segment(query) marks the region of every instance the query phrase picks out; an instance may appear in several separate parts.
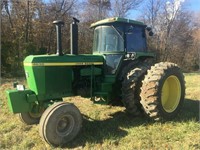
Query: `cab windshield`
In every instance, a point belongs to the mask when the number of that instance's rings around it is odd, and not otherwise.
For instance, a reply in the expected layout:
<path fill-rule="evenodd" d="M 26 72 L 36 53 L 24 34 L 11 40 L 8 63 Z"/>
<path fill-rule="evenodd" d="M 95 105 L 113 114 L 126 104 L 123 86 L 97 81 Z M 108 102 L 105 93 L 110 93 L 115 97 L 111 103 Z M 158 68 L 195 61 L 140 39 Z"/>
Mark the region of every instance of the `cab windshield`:
<path fill-rule="evenodd" d="M 95 27 L 94 34 L 94 39 L 93 52 L 105 53 L 114 52 L 123 52 L 124 50 L 124 40 L 122 34 L 121 35 L 118 29 L 112 26 L 100 26 L 96 28 Z"/>

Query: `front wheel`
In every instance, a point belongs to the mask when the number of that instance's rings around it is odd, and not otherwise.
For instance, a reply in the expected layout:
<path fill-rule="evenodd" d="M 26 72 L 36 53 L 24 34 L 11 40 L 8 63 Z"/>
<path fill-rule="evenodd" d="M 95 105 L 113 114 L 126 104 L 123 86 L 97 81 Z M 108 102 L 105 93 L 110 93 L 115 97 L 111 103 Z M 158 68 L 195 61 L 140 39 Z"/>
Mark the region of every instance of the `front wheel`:
<path fill-rule="evenodd" d="M 33 113 L 29 112 L 24 112 L 26 113 L 20 113 L 19 115 L 19 119 L 24 123 L 28 125 L 38 124 L 41 116 L 42 115 L 38 113 L 38 114 Z"/>
<path fill-rule="evenodd" d="M 82 126 L 82 117 L 80 112 L 76 106 L 72 104 L 63 102 L 57 102 L 49 107 L 43 114 L 40 121 L 39 128 L 40 135 L 43 137 L 46 142 L 54 146 L 62 146 L 66 144 L 70 141 L 71 141 L 76 137 L 80 130 Z"/>
<path fill-rule="evenodd" d="M 163 62 L 153 65 L 149 71 L 148 72 L 143 81 L 141 92 L 140 97 L 141 95 L 141 101 L 140 101 L 147 115 L 154 120 L 166 120 L 173 119 L 181 109 L 184 100 L 185 94 L 185 84 L 184 77 L 180 69 L 176 64 L 168 62 Z"/>

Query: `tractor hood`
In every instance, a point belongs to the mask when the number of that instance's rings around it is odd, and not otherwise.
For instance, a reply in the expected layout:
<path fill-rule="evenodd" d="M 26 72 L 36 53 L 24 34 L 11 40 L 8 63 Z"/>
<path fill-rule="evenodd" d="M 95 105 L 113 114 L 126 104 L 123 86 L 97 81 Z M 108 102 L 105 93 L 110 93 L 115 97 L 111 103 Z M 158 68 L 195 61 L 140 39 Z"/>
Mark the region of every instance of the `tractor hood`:
<path fill-rule="evenodd" d="M 97 55 L 66 55 L 62 56 L 52 55 L 42 55 L 34 56 L 36 55 L 31 55 L 27 57 L 26 58 L 24 61 L 24 67 L 29 66 L 74 66 L 91 65 L 103 65 L 103 56 Z"/>
<path fill-rule="evenodd" d="M 31 56 L 26 57 L 24 61 L 24 68 L 28 85 L 28 88 L 36 94 L 39 101 L 41 100 L 48 99 L 55 99 L 60 97 L 64 97 L 70 95 L 72 95 L 72 83 L 74 82 L 75 76 L 75 70 L 79 70 L 79 68 L 90 68 L 90 66 L 102 67 L 104 61 L 103 56 L 97 55 L 65 55 L 61 56 L 55 55 L 41 55 L 35 56 L 31 55 Z M 88 70 L 85 70 L 80 71 L 84 74 Z M 95 69 L 98 70 L 100 69 Z M 54 93 L 53 95 L 51 94 Z"/>

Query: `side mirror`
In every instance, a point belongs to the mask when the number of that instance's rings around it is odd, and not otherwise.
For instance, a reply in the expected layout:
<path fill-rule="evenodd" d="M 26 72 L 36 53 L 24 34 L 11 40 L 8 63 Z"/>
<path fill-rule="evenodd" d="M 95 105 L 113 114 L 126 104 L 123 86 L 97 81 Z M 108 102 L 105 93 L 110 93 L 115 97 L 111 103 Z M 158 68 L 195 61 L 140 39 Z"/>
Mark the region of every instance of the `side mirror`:
<path fill-rule="evenodd" d="M 151 30 L 149 33 L 149 36 L 153 36 L 154 34 Z"/>
<path fill-rule="evenodd" d="M 154 34 L 151 27 L 146 27 L 147 32 L 148 30 L 149 36 L 153 36 Z"/>
<path fill-rule="evenodd" d="M 150 27 L 146 27 L 146 29 L 148 32 L 152 31 L 152 28 Z"/>

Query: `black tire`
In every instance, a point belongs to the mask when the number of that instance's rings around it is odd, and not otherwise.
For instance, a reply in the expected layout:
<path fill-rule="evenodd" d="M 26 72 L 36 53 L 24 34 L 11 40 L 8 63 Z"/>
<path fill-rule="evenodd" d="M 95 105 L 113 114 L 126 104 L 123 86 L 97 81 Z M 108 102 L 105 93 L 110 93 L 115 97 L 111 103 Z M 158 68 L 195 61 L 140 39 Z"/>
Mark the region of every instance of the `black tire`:
<path fill-rule="evenodd" d="M 80 112 L 76 106 L 72 104 L 63 102 L 57 102 L 49 107 L 43 114 L 40 120 L 39 129 L 40 134 L 43 139 L 48 143 L 53 146 L 63 146 L 74 139 L 76 137 L 80 130 L 82 126 L 82 116 Z"/>
<path fill-rule="evenodd" d="M 151 118 L 156 121 L 161 120 L 169 120 L 174 118 L 180 110 L 183 104 L 184 99 L 185 95 L 185 84 L 184 77 L 180 69 L 176 64 L 168 62 L 160 62 L 162 63 L 158 63 L 151 67 L 144 79 L 143 82 L 140 95 L 141 97 L 141 101 L 140 101 L 143 107 L 146 114 Z"/>
<path fill-rule="evenodd" d="M 126 112 L 130 114 L 135 116 L 140 115 L 142 111 L 140 101 L 140 97 L 137 88 L 139 89 L 141 85 L 141 81 L 149 68 L 150 68 L 151 64 L 150 61 L 146 60 L 147 61 L 140 62 L 140 63 L 135 65 L 135 68 L 130 70 L 126 75 L 126 77 L 124 77 L 124 79 L 122 83 L 122 101 L 124 105 L 126 108 Z"/>
<path fill-rule="evenodd" d="M 39 114 L 35 114 L 28 112 L 24 113 L 19 113 L 19 118 L 21 121 L 22 122 L 28 125 L 38 124 L 40 120 L 41 115 Z"/>

